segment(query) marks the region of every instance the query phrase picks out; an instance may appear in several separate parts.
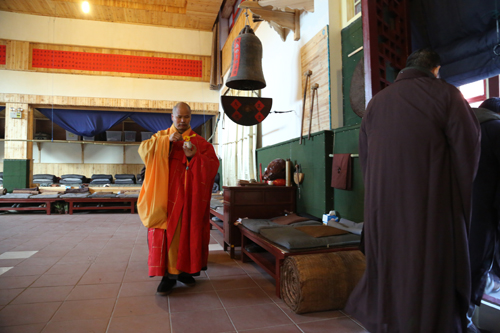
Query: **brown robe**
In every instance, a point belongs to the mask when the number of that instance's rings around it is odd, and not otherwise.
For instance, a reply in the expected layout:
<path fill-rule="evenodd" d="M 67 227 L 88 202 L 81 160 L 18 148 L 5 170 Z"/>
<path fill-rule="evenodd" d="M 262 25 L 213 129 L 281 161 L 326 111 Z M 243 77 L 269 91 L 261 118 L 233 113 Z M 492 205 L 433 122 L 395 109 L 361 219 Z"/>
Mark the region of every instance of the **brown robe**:
<path fill-rule="evenodd" d="M 470 221 L 472 184 L 478 163 L 480 134 L 479 125 L 468 104 L 456 88 L 426 71 L 414 68 L 408 68 L 401 71 L 395 83 L 384 89 L 370 101 L 360 131 L 360 159 L 365 185 L 364 240 L 367 267 L 364 275 L 349 298 L 346 311 L 357 319 L 371 332 L 402 332 L 443 333 L 464 332 L 466 328 L 466 316 L 470 293 L 470 272 L 468 254 L 468 230 Z"/>

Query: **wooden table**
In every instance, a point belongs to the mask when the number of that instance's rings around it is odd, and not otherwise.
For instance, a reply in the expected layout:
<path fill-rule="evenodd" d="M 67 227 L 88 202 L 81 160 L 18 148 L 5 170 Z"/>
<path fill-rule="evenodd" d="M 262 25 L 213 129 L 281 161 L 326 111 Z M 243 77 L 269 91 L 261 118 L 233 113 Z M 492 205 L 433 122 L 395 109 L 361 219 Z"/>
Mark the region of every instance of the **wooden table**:
<path fill-rule="evenodd" d="M 270 218 L 284 215 L 284 210 L 295 212 L 296 206 L 296 187 L 292 186 L 288 187 L 284 186 L 241 186 L 231 187 L 223 186 L 224 196 L 223 223 L 224 247 L 230 247 L 230 258 L 234 258 L 235 247 L 241 246 L 241 234 L 239 228 L 233 224 L 239 219 L 245 217 L 259 219 Z"/>
<path fill-rule="evenodd" d="M 135 205 L 138 199 L 139 198 L 132 197 L 128 198 L 67 198 L 59 199 L 69 203 L 69 214 L 73 214 L 73 210 L 117 210 L 130 209 L 132 214 L 135 213 Z M 93 206 L 75 207 L 74 204 L 77 203 L 90 203 L 88 202 L 97 204 L 113 202 L 114 203 L 122 202 L 120 203 L 129 203 L 129 205 L 123 206 L 118 205 L 114 206 L 105 206 L 103 207 Z"/>
<path fill-rule="evenodd" d="M 40 204 L 45 204 L 45 207 L 41 207 L 37 206 L 33 207 L 0 207 L 0 210 L 14 210 L 18 211 L 29 210 L 45 210 L 48 216 L 51 214 L 51 204 L 56 201 L 62 200 L 57 198 L 45 199 L 32 199 L 28 198 L 24 199 L 16 198 L 10 199 L 0 199 L 0 204 L 4 203 L 21 204 L 27 203 Z"/>
<path fill-rule="evenodd" d="M 291 256 L 312 254 L 342 251 L 346 251 L 359 250 L 358 246 L 342 246 L 325 248 L 327 247 L 310 249 L 294 250 L 289 250 L 269 241 L 260 235 L 246 228 L 241 223 L 238 227 L 241 233 L 241 261 L 244 262 L 253 261 L 268 273 L 272 277 L 275 279 L 276 295 L 281 298 L 280 282 L 281 278 L 281 267 L 286 257 Z M 260 252 L 248 252 L 245 247 L 250 243 L 249 240 L 263 248 L 266 251 Z"/>

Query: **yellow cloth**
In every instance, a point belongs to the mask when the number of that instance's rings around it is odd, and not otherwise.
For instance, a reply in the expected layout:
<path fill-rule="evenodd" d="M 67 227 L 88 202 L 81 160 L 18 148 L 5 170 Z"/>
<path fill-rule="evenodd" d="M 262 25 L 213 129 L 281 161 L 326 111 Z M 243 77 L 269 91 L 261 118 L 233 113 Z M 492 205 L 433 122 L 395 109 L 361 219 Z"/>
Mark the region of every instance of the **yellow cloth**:
<path fill-rule="evenodd" d="M 167 229 L 167 211 L 168 199 L 169 175 L 170 135 L 178 131 L 173 124 L 169 129 L 160 131 L 155 134 L 148 140 L 142 142 L 138 151 L 141 158 L 146 166 L 146 172 L 144 181 L 142 185 L 137 204 L 138 209 L 138 213 L 143 224 L 149 228 L 154 228 Z M 188 136 L 193 133 L 190 129 L 184 132 L 183 139 L 189 140 L 194 135 Z"/>

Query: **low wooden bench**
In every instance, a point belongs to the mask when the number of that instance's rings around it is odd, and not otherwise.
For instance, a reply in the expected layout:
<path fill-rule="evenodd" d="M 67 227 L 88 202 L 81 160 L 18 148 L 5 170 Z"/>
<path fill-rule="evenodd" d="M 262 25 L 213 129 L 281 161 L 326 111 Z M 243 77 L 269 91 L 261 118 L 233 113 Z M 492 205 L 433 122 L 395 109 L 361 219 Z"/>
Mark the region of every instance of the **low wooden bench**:
<path fill-rule="evenodd" d="M 30 210 L 30 211 L 35 210 L 45 210 L 48 216 L 51 214 L 51 204 L 57 201 L 62 200 L 57 198 L 47 199 L 32 199 L 28 198 L 24 199 L 18 198 L 13 198 L 11 199 L 0 199 L 0 204 L 4 203 L 17 204 L 38 204 L 38 206 L 24 207 L 0 207 L 0 210 L 4 211 L 9 210 L 23 211 Z M 40 204 L 45 204 L 45 207 L 40 207 Z"/>
<path fill-rule="evenodd" d="M 281 298 L 280 284 L 281 274 L 281 268 L 285 259 L 290 256 L 304 255 L 311 254 L 332 252 L 357 250 L 359 246 L 348 246 L 328 247 L 299 250 L 289 250 L 276 244 L 271 242 L 260 235 L 239 224 L 238 227 L 241 233 L 241 258 L 242 262 L 246 262 L 253 261 L 269 274 L 275 281 L 276 291 L 276 295 Z M 248 252 L 246 246 L 251 243 L 248 241 L 250 241 L 262 247 L 265 251 L 261 252 Z"/>
<path fill-rule="evenodd" d="M 126 198 L 64 198 L 59 200 L 63 200 L 69 204 L 69 208 L 68 211 L 71 216 L 74 210 L 123 210 L 130 209 L 132 214 L 135 213 L 135 205 L 138 199 L 139 198 L 133 197 Z M 75 206 L 75 204 L 86 203 L 102 204 L 111 202 L 112 203 L 129 203 L 129 205 L 124 205 L 106 206 L 102 207 L 98 206 L 85 206 L 81 207 Z"/>

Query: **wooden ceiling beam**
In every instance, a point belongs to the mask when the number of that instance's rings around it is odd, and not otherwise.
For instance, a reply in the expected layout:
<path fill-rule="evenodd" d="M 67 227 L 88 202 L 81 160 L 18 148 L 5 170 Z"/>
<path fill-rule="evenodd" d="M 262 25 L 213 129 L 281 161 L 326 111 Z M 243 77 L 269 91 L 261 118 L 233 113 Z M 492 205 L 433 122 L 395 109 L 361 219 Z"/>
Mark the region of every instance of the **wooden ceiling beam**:
<path fill-rule="evenodd" d="M 186 14 L 186 8 L 163 5 L 152 4 L 148 4 L 123 0 L 87 0 L 92 7 L 92 5 L 96 6 L 113 7 L 128 9 L 144 10 L 162 12 L 169 13 Z M 62 2 L 81 3 L 81 0 L 51 0 L 53 1 Z"/>
<path fill-rule="evenodd" d="M 233 11 L 234 5 L 236 2 L 236 0 L 226 0 L 223 6 L 221 13 L 222 18 L 226 18 L 225 19 L 229 18 L 231 14 Z"/>

